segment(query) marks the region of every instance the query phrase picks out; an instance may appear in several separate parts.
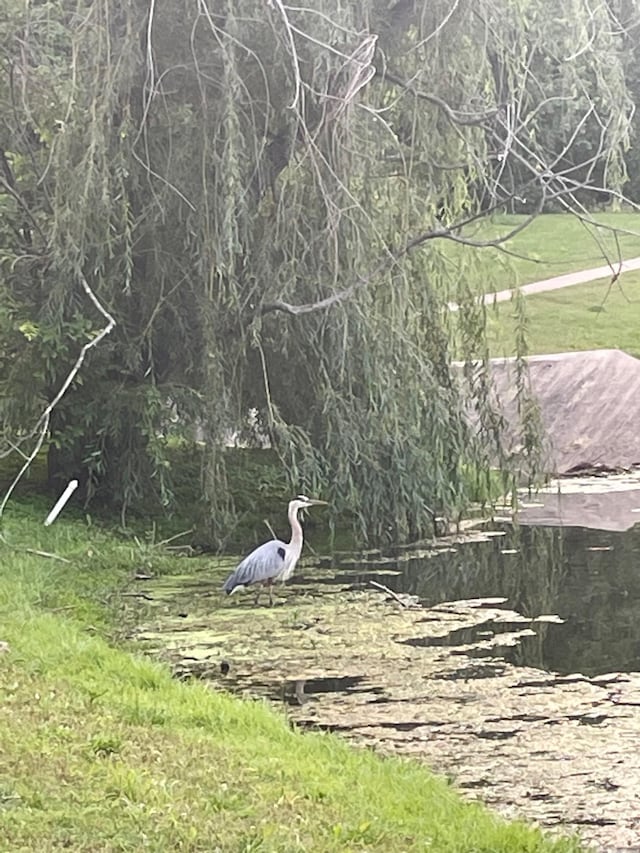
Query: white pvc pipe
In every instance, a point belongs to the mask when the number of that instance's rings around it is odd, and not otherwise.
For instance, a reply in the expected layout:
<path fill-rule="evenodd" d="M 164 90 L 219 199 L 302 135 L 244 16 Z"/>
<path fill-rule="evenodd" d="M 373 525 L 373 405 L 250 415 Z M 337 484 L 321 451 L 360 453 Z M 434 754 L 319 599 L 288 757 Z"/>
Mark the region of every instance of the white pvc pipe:
<path fill-rule="evenodd" d="M 59 498 L 47 517 L 44 523 L 45 527 L 53 523 L 75 490 L 78 486 L 78 480 L 75 479 L 70 481 L 65 490 Z"/>

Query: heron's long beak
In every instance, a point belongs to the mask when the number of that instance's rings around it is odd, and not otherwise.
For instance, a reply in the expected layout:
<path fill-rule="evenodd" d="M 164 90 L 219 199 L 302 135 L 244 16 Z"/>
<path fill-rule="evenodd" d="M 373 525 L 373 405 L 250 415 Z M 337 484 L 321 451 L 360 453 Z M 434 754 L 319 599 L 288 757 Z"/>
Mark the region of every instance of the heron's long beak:
<path fill-rule="evenodd" d="M 308 499 L 310 505 L 328 505 L 330 504 L 326 501 L 318 499 Z"/>

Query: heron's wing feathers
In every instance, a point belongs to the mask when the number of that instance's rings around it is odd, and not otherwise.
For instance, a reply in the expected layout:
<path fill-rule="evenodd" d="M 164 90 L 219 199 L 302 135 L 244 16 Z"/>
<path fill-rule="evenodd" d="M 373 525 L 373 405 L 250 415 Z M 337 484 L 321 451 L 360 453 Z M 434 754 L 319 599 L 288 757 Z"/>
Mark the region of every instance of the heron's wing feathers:
<path fill-rule="evenodd" d="M 226 580 L 222 589 L 229 594 L 238 586 L 247 586 L 251 584 L 277 578 L 284 568 L 286 549 L 285 543 L 279 540 L 271 540 L 255 549 L 246 557 L 241 562 Z"/>

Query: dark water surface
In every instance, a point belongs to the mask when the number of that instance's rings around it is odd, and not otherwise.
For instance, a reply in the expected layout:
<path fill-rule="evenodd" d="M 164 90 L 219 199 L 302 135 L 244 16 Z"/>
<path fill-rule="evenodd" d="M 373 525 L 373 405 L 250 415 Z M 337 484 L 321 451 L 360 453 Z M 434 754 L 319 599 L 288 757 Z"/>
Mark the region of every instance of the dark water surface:
<path fill-rule="evenodd" d="M 460 599 L 498 597 L 507 599 L 504 605 L 527 617 L 555 614 L 565 620 L 563 624 L 534 623 L 535 636 L 525 637 L 517 647 L 493 648 L 512 663 L 568 674 L 578 672 L 591 676 L 614 671 L 640 671 L 640 524 L 625 532 L 612 532 L 581 528 L 538 527 L 502 528 L 504 535 L 491 537 L 489 541 L 456 544 L 453 549 L 428 557 L 415 557 L 409 552 L 394 555 L 395 559 L 380 561 L 383 571 L 376 567 L 376 557 L 370 557 L 371 568 L 367 571 L 360 559 L 353 565 L 341 565 L 340 556 L 333 559 L 338 580 L 358 586 L 376 580 L 395 592 L 412 594 L 428 605 Z M 473 637 L 468 631 L 446 634 L 430 643 L 453 647 L 512 630 L 514 625 L 487 621 L 477 628 Z"/>

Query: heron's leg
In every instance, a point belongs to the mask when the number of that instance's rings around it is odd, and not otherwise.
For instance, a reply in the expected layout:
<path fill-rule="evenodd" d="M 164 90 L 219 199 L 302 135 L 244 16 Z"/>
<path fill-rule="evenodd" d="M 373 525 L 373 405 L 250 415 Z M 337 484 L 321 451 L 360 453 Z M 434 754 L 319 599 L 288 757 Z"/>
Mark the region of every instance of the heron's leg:
<path fill-rule="evenodd" d="M 257 592 L 254 601 L 254 606 L 257 606 L 263 588 L 262 584 L 258 583 L 257 586 Z"/>
<path fill-rule="evenodd" d="M 269 597 L 270 606 L 273 607 L 274 603 L 273 598 L 273 581 L 267 582 Z"/>

